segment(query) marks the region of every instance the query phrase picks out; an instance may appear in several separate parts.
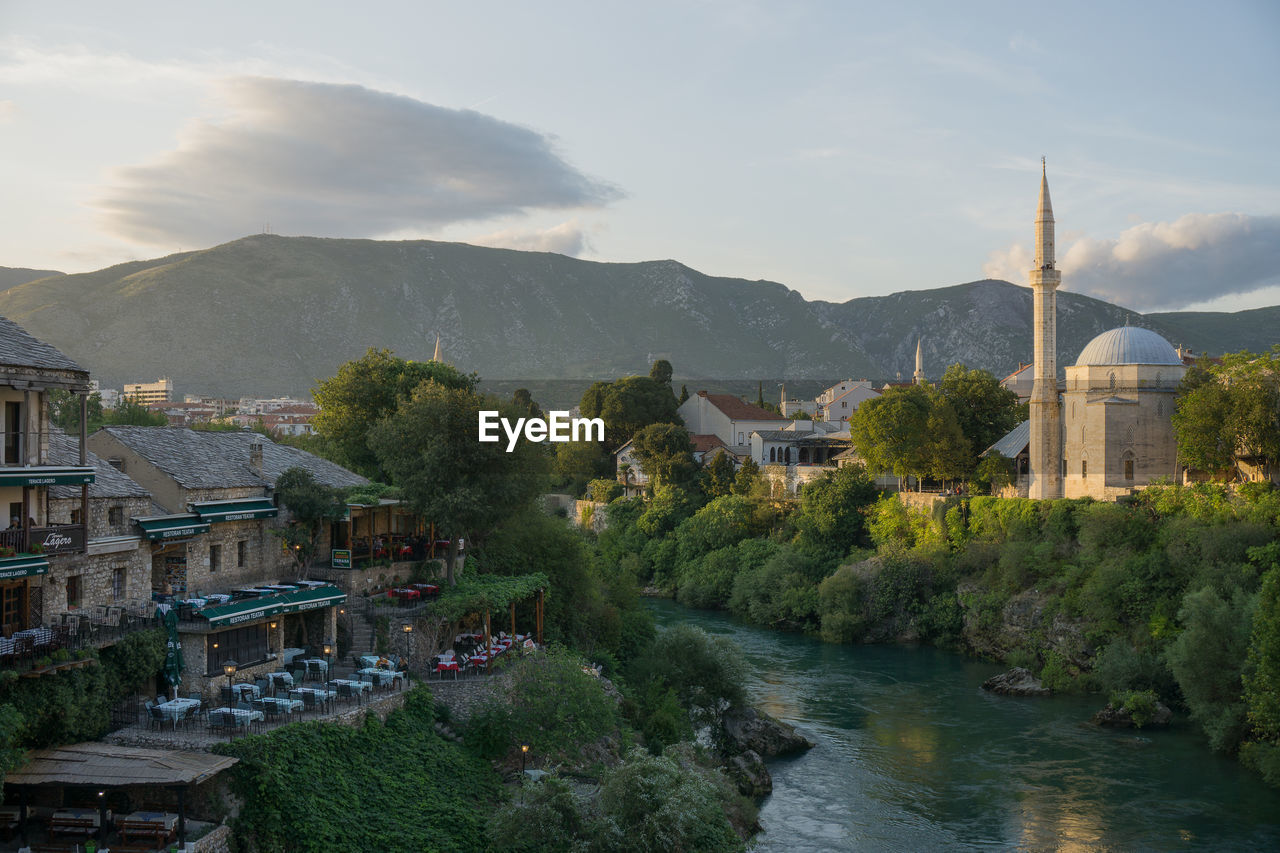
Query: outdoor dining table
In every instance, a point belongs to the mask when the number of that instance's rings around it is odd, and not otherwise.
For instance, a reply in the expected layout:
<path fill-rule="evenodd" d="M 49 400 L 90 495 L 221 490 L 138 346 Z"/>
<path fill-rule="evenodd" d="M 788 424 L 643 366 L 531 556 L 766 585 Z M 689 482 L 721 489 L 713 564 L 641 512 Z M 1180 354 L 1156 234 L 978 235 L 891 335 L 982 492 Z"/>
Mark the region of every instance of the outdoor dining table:
<path fill-rule="evenodd" d="M 281 697 L 265 697 L 260 700 L 264 705 L 273 705 L 278 712 L 288 714 L 302 710 L 304 706 L 303 700 Z"/>
<path fill-rule="evenodd" d="M 35 647 L 47 646 L 53 642 L 53 632 L 50 628 L 38 627 L 14 632 L 12 636 L 14 639 L 21 638 L 31 638 Z"/>
<path fill-rule="evenodd" d="M 92 821 L 93 827 L 98 827 L 100 823 L 99 811 L 95 809 L 75 808 L 70 807 L 55 809 L 50 818 L 50 829 L 56 831 L 60 822 L 69 821 Z M 111 811 L 107 810 L 106 814 L 108 823 L 111 823 Z"/>
<path fill-rule="evenodd" d="M 265 716 L 263 712 L 255 710 L 238 708 L 222 707 L 210 711 L 210 717 L 215 720 L 228 713 L 232 714 L 237 720 L 240 725 L 247 725 L 252 722 L 264 720 Z"/>
<path fill-rule="evenodd" d="M 328 684 L 337 685 L 344 685 L 362 692 L 371 692 L 372 684 L 366 681 L 360 681 L 348 679 L 334 679 Z"/>
<path fill-rule="evenodd" d="M 305 654 L 305 649 L 299 648 L 283 648 L 280 653 L 280 658 L 284 661 L 286 665 Z"/>
<path fill-rule="evenodd" d="M 306 693 L 314 694 L 318 699 L 323 701 L 336 698 L 336 691 L 321 688 L 309 687 L 298 687 L 289 691 L 289 698 Z"/>
<path fill-rule="evenodd" d="M 406 674 L 403 672 L 398 672 L 374 668 L 363 668 L 356 673 L 369 681 L 365 682 L 380 686 L 384 684 L 389 684 L 398 679 L 404 681 Z"/>
<path fill-rule="evenodd" d="M 235 692 L 241 700 L 246 700 L 260 698 L 261 692 L 259 688 L 256 684 L 245 682 L 231 685 L 231 690 Z"/>
<path fill-rule="evenodd" d="M 191 711 L 200 707 L 201 700 L 193 698 L 178 698 L 159 704 L 155 706 L 166 719 L 177 721 L 186 717 Z"/>
<path fill-rule="evenodd" d="M 291 673 L 284 671 L 268 673 L 266 677 L 273 686 L 279 686 L 292 687 L 294 683 L 294 679 Z"/>
<path fill-rule="evenodd" d="M 390 669 L 392 665 L 389 659 L 380 655 L 374 654 L 366 654 L 359 657 L 359 660 L 363 668 L 371 668 Z"/>
<path fill-rule="evenodd" d="M 137 811 L 125 816 L 123 820 L 153 823 L 157 823 L 166 829 L 170 830 L 174 829 L 178 819 L 178 815 L 172 813 L 148 811 Z"/>

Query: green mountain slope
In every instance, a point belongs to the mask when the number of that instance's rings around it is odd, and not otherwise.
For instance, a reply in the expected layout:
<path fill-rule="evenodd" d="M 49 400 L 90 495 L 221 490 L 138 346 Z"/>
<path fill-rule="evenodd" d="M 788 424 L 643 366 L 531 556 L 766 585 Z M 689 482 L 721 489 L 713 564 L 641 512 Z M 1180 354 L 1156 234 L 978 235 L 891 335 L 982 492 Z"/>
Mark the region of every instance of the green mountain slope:
<path fill-rule="evenodd" d="M 301 393 L 370 346 L 390 348 L 403 358 L 429 359 L 438 333 L 447 360 L 487 379 L 590 379 L 646 371 L 653 358 L 667 357 L 694 390 L 700 378 L 888 378 L 912 373 L 916 336 L 923 335 L 926 372 L 933 377 L 955 360 L 1004 374 L 1030 358 L 1031 292 L 1005 282 L 989 281 L 833 303 L 808 301 L 779 283 L 710 277 L 670 260 L 627 264 L 594 263 L 561 256 L 429 241 L 390 242 L 258 235 L 203 250 L 22 284 L 0 293 L 0 311 L 89 368 L 106 387 L 169 376 L 180 390 L 222 395 Z M 1180 314 L 1143 316 L 1081 295 L 1060 293 L 1060 363 L 1069 363 L 1092 335 L 1126 322 L 1154 327 L 1172 341 L 1214 351 L 1238 348 L 1231 315 L 1216 315 L 1204 328 Z"/>
<path fill-rule="evenodd" d="M 0 267 L 0 291 L 25 283 L 52 276 L 60 276 L 64 274 L 57 271 L 19 268 Z"/>

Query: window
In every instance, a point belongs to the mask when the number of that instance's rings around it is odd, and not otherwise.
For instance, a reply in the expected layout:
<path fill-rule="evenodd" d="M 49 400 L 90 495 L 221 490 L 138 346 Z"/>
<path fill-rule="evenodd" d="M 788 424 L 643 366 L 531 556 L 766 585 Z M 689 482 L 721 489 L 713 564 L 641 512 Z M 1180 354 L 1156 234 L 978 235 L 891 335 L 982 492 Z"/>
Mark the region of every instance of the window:
<path fill-rule="evenodd" d="M 81 508 L 76 508 L 71 510 L 70 517 L 70 523 L 74 525 L 79 525 L 83 524 L 83 516 Z"/>
<path fill-rule="evenodd" d="M 221 567 L 221 545 L 214 544 L 209 546 L 209 569 L 211 573 L 219 571 Z"/>
<path fill-rule="evenodd" d="M 1087 478 L 1087 460 L 1081 460 L 1081 478 Z"/>
<path fill-rule="evenodd" d="M 248 540 L 240 540 L 237 544 L 237 567 L 243 568 L 246 564 L 247 554 L 247 550 Z"/>
<path fill-rule="evenodd" d="M 223 675 L 222 666 L 225 661 L 235 660 L 241 667 L 265 660 L 268 654 L 267 635 L 267 626 L 264 622 L 214 634 L 207 636 L 207 675 L 212 676 Z"/>
<path fill-rule="evenodd" d="M 776 462 L 776 455 L 777 447 L 770 447 L 770 462 L 772 463 Z"/>
<path fill-rule="evenodd" d="M 119 471 L 124 472 L 125 466 L 123 458 L 108 458 L 107 462 L 112 467 Z"/>
<path fill-rule="evenodd" d="M 1134 459 L 1126 459 L 1124 462 L 1124 477 L 1126 481 L 1130 481 L 1134 480 Z"/>
<path fill-rule="evenodd" d="M 68 609 L 78 608 L 81 603 L 82 584 L 80 575 L 73 575 L 67 577 L 66 586 L 66 603 Z"/>
<path fill-rule="evenodd" d="M 1116 375 L 1113 371 L 1109 375 L 1109 387 L 1112 391 L 1116 390 L 1117 384 L 1117 380 Z"/>
<path fill-rule="evenodd" d="M 112 506 L 108 508 L 108 524 L 112 526 L 118 526 L 123 524 L 123 508 L 120 506 Z"/>
<path fill-rule="evenodd" d="M 1062 459 L 1061 470 L 1061 476 L 1066 478 L 1068 471 L 1067 464 L 1067 460 L 1065 457 Z"/>
<path fill-rule="evenodd" d="M 113 600 L 120 600 L 125 597 L 126 583 L 126 569 L 123 567 L 112 568 L 111 587 Z"/>
<path fill-rule="evenodd" d="M 740 432 L 738 434 L 738 445 L 744 444 L 744 433 Z"/>
<path fill-rule="evenodd" d="M 848 409 L 848 402 L 846 401 L 842 401 L 842 408 Z"/>

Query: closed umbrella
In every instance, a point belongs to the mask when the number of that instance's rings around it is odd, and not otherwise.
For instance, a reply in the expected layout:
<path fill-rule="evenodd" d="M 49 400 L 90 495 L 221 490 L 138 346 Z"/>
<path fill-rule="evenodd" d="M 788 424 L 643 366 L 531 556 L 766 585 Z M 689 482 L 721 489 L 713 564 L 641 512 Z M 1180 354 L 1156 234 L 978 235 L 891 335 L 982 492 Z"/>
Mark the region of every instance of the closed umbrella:
<path fill-rule="evenodd" d="M 175 608 L 169 607 L 164 609 L 163 620 L 168 636 L 165 662 L 163 669 L 163 673 L 169 685 L 174 688 L 175 697 L 177 687 L 181 682 L 181 674 L 185 667 L 178 632 L 178 615 Z"/>

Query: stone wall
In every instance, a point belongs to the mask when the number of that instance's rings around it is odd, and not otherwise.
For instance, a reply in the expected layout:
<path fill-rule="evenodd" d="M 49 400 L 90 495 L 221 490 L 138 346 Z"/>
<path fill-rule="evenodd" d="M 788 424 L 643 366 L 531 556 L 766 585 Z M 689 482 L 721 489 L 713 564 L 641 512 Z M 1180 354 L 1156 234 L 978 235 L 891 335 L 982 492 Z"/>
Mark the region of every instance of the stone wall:
<path fill-rule="evenodd" d="M 608 528 L 607 508 L 608 504 L 600 502 L 577 500 L 574 504 L 573 509 L 569 516 L 570 523 L 575 526 L 589 529 L 597 534 Z"/>
<path fill-rule="evenodd" d="M 322 580 L 336 585 L 349 595 L 353 596 L 388 588 L 398 577 L 403 584 L 411 576 L 415 561 L 396 561 L 388 565 L 377 565 L 366 568 L 338 569 L 327 567 L 312 567 L 307 576 L 311 579 Z M 427 561 L 429 575 L 436 577 L 444 577 L 444 560 L 438 560 Z"/>
<path fill-rule="evenodd" d="M 148 547 L 138 540 L 124 540 L 123 545 L 133 545 L 115 553 L 55 555 L 49 557 L 50 570 L 41 580 L 44 588 L 42 617 L 46 623 L 71 610 L 87 610 L 97 605 L 122 604 L 130 600 L 150 600 L 151 592 L 150 567 L 147 558 Z M 79 603 L 77 608 L 68 607 L 67 582 L 70 577 L 78 577 Z M 117 596 L 113 584 L 116 569 L 124 569 L 123 586 Z"/>

